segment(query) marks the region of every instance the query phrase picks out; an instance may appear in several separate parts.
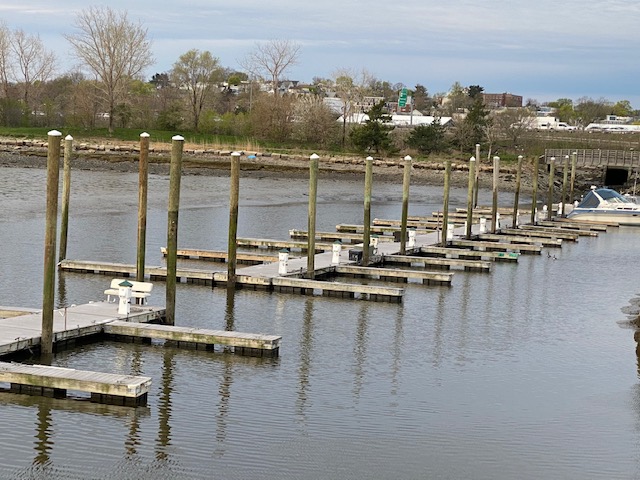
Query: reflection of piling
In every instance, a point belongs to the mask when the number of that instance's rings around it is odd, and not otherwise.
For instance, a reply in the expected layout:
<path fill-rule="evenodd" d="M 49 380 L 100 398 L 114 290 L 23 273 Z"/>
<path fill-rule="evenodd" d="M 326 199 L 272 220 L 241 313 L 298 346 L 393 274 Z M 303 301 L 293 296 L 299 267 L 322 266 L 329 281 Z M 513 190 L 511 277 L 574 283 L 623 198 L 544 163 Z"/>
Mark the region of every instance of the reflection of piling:
<path fill-rule="evenodd" d="M 364 201 L 363 241 L 363 265 L 366 266 L 369 264 L 370 252 L 371 248 L 370 244 L 371 218 L 371 207 L 372 185 L 373 158 L 370 156 L 366 158 L 365 165 L 365 178 Z"/>
<path fill-rule="evenodd" d="M 500 162 L 500 157 L 494 155 L 493 160 L 493 187 L 492 210 L 492 220 L 491 233 L 496 233 L 498 227 L 497 223 L 498 197 L 499 166 Z"/>
<path fill-rule="evenodd" d="M 547 215 L 548 215 L 547 219 L 551 220 L 552 216 L 553 198 L 553 193 L 555 170 L 554 172 L 555 166 L 555 157 L 550 157 L 549 170 L 548 190 L 547 199 Z"/>
<path fill-rule="evenodd" d="M 180 136 L 174 136 L 172 139 L 172 146 L 170 170 L 169 200 L 168 207 L 167 252 L 166 260 L 167 266 L 166 289 L 166 323 L 170 325 L 175 325 L 175 313 L 177 262 L 178 222 L 180 188 L 183 146 L 184 146 L 184 138 Z"/>
<path fill-rule="evenodd" d="M 466 229 L 465 233 L 466 239 L 471 239 L 473 215 L 474 188 L 475 182 L 476 158 L 471 157 L 469 163 L 468 193 L 467 198 L 467 214 Z"/>
<path fill-rule="evenodd" d="M 409 199 L 410 179 L 412 162 L 412 158 L 408 155 L 404 157 L 403 191 L 402 200 L 402 209 L 400 245 L 400 254 L 405 256 L 406 252 L 407 231 L 408 209 Z"/>
<path fill-rule="evenodd" d="M 319 156 L 313 153 L 310 157 L 309 197 L 308 214 L 308 241 L 307 264 L 307 278 L 312 280 L 315 276 L 315 244 L 316 222 L 317 181 Z"/>
<path fill-rule="evenodd" d="M 240 152 L 233 152 L 231 156 L 230 181 L 230 205 L 229 218 L 228 241 L 228 265 L 227 288 L 235 288 L 236 284 L 237 247 L 238 206 L 239 198 L 239 184 L 240 162 Z"/>
<path fill-rule="evenodd" d="M 517 164 L 516 183 L 514 197 L 513 220 L 512 227 L 517 229 L 518 225 L 519 198 L 520 193 L 521 183 L 521 176 L 523 156 L 519 154 Z"/>
<path fill-rule="evenodd" d="M 448 220 L 449 200 L 450 187 L 451 165 L 451 161 L 446 159 L 445 164 L 444 189 L 443 197 L 444 195 L 443 208 L 443 220 L 441 232 L 441 243 L 444 248 L 447 244 L 447 232 Z"/>
<path fill-rule="evenodd" d="M 539 159 L 537 156 L 533 158 L 533 164 L 532 181 L 533 179 L 532 188 L 532 194 L 531 217 L 531 225 L 537 225 L 537 215 L 536 217 L 537 209 L 537 199 L 538 185 L 539 163 Z"/>
<path fill-rule="evenodd" d="M 149 134 L 145 132 L 140 135 L 139 173 L 138 220 L 136 281 L 144 282 L 145 270 L 146 240 L 147 207 L 148 179 Z"/>
<path fill-rule="evenodd" d="M 66 260 L 67 248 L 68 227 L 69 215 L 70 192 L 71 170 L 71 164 L 73 144 L 73 137 L 68 134 L 65 138 L 64 154 L 63 177 L 62 207 L 61 210 L 61 224 L 60 241 L 58 261 Z"/>
<path fill-rule="evenodd" d="M 53 319 L 55 280 L 55 260 L 58 200 L 59 166 L 61 135 L 58 131 L 53 130 L 48 133 L 47 183 L 46 198 L 46 216 L 44 262 L 43 302 L 42 315 L 41 349 L 42 355 L 51 355 L 53 351 Z"/>

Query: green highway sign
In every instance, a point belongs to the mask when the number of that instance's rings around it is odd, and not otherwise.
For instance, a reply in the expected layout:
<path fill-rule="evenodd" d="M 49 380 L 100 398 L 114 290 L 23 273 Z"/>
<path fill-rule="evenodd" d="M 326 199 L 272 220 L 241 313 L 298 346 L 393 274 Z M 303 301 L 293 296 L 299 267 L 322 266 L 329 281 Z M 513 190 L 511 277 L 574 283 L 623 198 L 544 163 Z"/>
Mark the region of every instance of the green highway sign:
<path fill-rule="evenodd" d="M 398 105 L 400 107 L 405 107 L 407 102 L 407 88 L 403 88 L 401 91 L 399 98 Z"/>

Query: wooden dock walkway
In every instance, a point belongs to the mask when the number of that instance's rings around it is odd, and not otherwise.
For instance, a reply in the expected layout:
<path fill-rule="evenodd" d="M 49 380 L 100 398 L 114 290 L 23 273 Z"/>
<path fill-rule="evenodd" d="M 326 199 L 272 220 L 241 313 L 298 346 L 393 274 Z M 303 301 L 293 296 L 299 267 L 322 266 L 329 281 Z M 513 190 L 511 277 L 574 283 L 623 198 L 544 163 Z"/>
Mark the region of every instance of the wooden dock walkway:
<path fill-rule="evenodd" d="M 489 272 L 491 268 L 491 264 L 489 261 L 460 259 L 454 258 L 443 258 L 423 256 L 407 255 L 384 255 L 381 260 L 382 265 L 402 265 L 415 267 L 416 266 L 421 266 L 425 268 L 437 268 L 449 270 L 456 267 L 464 269 L 466 271 L 472 271 Z"/>
<path fill-rule="evenodd" d="M 225 263 L 228 261 L 228 252 L 224 251 L 217 251 L 197 249 L 177 249 L 177 258 L 188 259 L 209 260 L 209 261 Z M 257 264 L 268 263 L 278 261 L 278 254 L 273 253 L 237 252 L 236 255 L 236 261 L 240 264 L 248 264 L 252 265 Z M 161 254 L 164 256 L 168 255 L 166 247 L 161 247 Z"/>
<path fill-rule="evenodd" d="M 64 398 L 69 390 L 90 393 L 92 402 L 129 406 L 145 405 L 151 381 L 150 377 L 106 373 L 42 365 L 29 365 L 25 364 L 0 362 L 0 382 L 10 383 L 10 392 L 17 393 Z"/>
<path fill-rule="evenodd" d="M 274 357 L 278 356 L 282 336 L 238 332 L 234 331 L 213 330 L 165 325 L 135 323 L 119 321 L 113 321 L 104 325 L 103 329 L 105 334 L 116 337 L 120 336 L 153 339 L 161 339 L 177 347 L 186 347 L 198 349 L 200 346 L 208 350 L 213 350 L 215 345 L 232 347 L 237 354 L 253 356 L 267 356 Z"/>

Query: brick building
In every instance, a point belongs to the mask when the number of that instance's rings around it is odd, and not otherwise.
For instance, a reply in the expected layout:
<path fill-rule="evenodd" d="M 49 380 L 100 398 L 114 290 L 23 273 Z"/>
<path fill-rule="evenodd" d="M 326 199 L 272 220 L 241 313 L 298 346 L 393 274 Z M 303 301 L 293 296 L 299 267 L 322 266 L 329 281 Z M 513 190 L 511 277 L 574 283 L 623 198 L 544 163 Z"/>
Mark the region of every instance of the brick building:
<path fill-rule="evenodd" d="M 491 93 L 483 93 L 483 100 L 484 104 L 487 108 L 494 109 L 508 107 L 522 107 L 523 97 L 517 95 L 513 95 L 509 93 L 501 93 L 497 94 Z"/>

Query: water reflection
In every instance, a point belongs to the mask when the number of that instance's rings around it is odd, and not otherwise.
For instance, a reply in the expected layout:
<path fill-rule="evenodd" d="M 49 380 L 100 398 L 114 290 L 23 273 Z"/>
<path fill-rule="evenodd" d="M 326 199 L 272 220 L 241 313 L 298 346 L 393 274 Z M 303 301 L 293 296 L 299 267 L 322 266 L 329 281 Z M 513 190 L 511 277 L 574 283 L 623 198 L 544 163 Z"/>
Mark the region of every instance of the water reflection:
<path fill-rule="evenodd" d="M 365 374 L 365 368 L 367 356 L 367 344 L 368 314 L 369 302 L 361 302 L 360 312 L 358 317 L 354 348 L 354 353 L 355 365 L 353 391 L 354 398 L 357 402 L 359 399 Z"/>
<path fill-rule="evenodd" d="M 398 393 L 400 380 L 401 365 L 401 361 L 404 342 L 403 324 L 404 312 L 403 304 L 402 303 L 398 305 L 394 330 L 392 349 L 391 383 L 391 395 L 396 396 Z"/>
<path fill-rule="evenodd" d="M 136 456 L 137 452 L 137 449 L 141 442 L 140 431 L 140 417 L 136 415 L 133 415 L 129 423 L 127 436 L 125 440 L 125 457 L 130 458 Z M 140 349 L 136 349 L 133 353 L 133 357 L 131 363 L 130 375 L 139 376 L 143 374 L 143 367 L 142 353 Z"/>
<path fill-rule="evenodd" d="M 439 289 L 438 294 L 436 314 L 434 324 L 434 330 L 433 361 L 433 366 L 437 368 L 440 366 L 443 356 L 443 339 L 445 328 L 444 321 L 445 323 L 446 298 L 445 289 Z"/>
<path fill-rule="evenodd" d="M 53 443 L 50 438 L 52 434 L 52 427 L 51 408 L 44 402 L 37 406 L 35 448 L 35 456 L 33 462 L 34 467 L 35 466 L 48 464 L 50 460 L 50 454 L 52 449 Z"/>
<path fill-rule="evenodd" d="M 170 422 L 172 410 L 171 396 L 173 391 L 175 360 L 175 351 L 171 348 L 167 348 L 163 353 L 163 361 L 160 392 L 158 402 L 158 418 L 159 422 L 158 433 L 156 441 L 155 458 L 162 463 L 168 459 L 168 450 L 171 444 L 171 426 Z"/>
<path fill-rule="evenodd" d="M 231 351 L 231 347 L 225 349 L 226 354 L 222 359 L 224 363 L 222 370 L 222 377 L 218 389 L 219 400 L 217 406 L 217 412 L 215 416 L 216 426 L 216 446 L 214 452 L 215 456 L 223 456 L 226 450 L 227 428 L 231 397 L 231 389 L 233 382 L 233 364 L 234 356 L 230 355 Z M 225 330 L 230 331 L 235 331 L 235 298 L 236 292 L 235 288 L 227 288 L 226 293 L 225 320 Z"/>
<path fill-rule="evenodd" d="M 303 322 L 300 343 L 300 359 L 298 369 L 298 378 L 296 404 L 296 412 L 298 419 L 302 424 L 306 424 L 306 409 L 309 398 L 308 391 L 310 384 L 310 378 L 311 360 L 313 349 L 313 320 L 314 302 L 312 298 L 306 298 L 304 303 Z"/>

